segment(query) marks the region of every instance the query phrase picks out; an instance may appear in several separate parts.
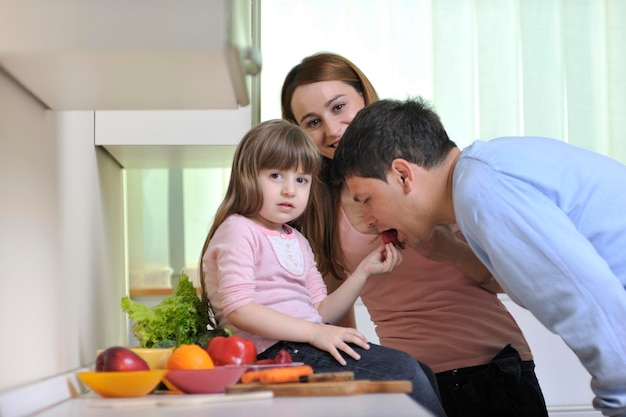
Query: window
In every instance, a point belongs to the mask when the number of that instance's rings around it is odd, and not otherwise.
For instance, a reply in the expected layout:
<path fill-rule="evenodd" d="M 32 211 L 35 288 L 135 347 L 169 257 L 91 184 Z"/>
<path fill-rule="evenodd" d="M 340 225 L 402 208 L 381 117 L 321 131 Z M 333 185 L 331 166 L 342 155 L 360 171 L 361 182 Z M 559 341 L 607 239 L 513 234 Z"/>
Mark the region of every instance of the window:
<path fill-rule="evenodd" d="M 186 274 L 197 284 L 197 269 L 200 252 L 216 211 L 222 199 L 228 184 L 230 170 L 226 165 L 230 166 L 230 161 L 225 161 L 225 168 L 183 169 L 126 169 L 129 255 L 129 276 L 131 287 L 168 287 L 175 284 L 182 271 Z"/>
<path fill-rule="evenodd" d="M 462 148 L 475 140 L 507 135 L 551 136 L 613 157 L 626 163 L 626 122 L 620 115 L 626 111 L 626 82 L 622 75 L 626 69 L 626 26 L 622 23 L 626 12 L 626 2 L 618 0 L 594 1 L 527 0 L 346 0 L 339 2 L 331 0 L 263 0 L 261 12 L 261 47 L 264 67 L 261 76 L 261 120 L 280 116 L 279 93 L 285 74 L 305 56 L 320 51 L 336 52 L 352 60 L 370 78 L 381 98 L 403 98 L 420 95 L 432 101 L 452 139 Z"/>

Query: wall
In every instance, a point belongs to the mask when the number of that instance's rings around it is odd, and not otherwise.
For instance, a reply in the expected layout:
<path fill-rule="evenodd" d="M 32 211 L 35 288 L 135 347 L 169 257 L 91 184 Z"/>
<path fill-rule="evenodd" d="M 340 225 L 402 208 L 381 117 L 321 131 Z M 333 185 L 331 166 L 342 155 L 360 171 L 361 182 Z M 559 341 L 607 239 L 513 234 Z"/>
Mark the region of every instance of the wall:
<path fill-rule="evenodd" d="M 119 306 L 119 299 L 125 292 L 125 254 L 122 170 L 108 154 L 94 146 L 94 112 L 54 112 L 48 110 L 0 69 L 0 256 L 3 276 L 0 280 L 0 392 L 61 373 L 92 362 L 97 348 L 113 344 L 126 343 L 126 322 Z"/>

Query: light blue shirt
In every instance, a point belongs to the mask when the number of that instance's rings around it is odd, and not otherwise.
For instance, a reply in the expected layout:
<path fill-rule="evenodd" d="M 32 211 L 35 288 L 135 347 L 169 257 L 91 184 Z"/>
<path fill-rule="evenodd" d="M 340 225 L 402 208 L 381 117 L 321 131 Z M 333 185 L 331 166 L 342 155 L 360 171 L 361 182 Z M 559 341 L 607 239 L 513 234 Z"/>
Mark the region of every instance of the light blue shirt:
<path fill-rule="evenodd" d="M 626 167 L 612 159 L 553 139 L 530 137 L 512 137 L 475 142 L 461 153 L 454 169 L 453 182 L 453 200 L 458 225 L 476 254 L 490 270 L 512 300 L 528 309 L 546 327 L 563 338 L 592 376 L 591 386 L 596 396 L 594 406 L 610 416 L 626 416 Z"/>

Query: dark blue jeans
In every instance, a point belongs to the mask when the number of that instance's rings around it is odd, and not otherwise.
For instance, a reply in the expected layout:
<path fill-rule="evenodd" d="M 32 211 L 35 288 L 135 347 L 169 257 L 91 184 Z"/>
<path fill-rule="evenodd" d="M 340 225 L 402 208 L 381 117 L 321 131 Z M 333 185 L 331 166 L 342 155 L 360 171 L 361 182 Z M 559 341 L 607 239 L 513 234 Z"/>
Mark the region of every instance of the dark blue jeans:
<path fill-rule="evenodd" d="M 519 354 L 511 345 L 507 345 L 490 363 L 484 365 L 452 370 L 436 374 L 443 405 L 449 417 L 548 417 L 545 401 L 534 371 L 534 361 L 521 361 Z"/>
<path fill-rule="evenodd" d="M 393 349 L 370 343 L 370 350 L 365 350 L 355 345 L 350 346 L 362 357 L 358 361 L 345 354 L 343 356 L 347 362 L 347 366 L 342 366 L 327 352 L 316 348 L 310 344 L 290 342 L 280 342 L 258 355 L 258 359 L 271 359 L 275 357 L 279 350 L 283 349 L 289 352 L 294 362 L 302 362 L 312 367 L 316 373 L 325 372 L 352 371 L 356 379 L 367 380 L 408 380 L 412 382 L 413 390 L 409 395 L 418 403 L 431 412 L 435 417 L 446 417 L 437 393 L 431 382 L 435 379 L 430 379 L 426 372 L 431 369 L 424 365 L 424 368 L 411 356 L 403 352 Z"/>

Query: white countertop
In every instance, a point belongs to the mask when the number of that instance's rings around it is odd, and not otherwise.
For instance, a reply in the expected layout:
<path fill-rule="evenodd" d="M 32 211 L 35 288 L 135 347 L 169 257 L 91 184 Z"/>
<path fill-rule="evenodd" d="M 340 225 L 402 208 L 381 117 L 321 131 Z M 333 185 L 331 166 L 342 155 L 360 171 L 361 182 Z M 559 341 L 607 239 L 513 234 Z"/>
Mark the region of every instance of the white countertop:
<path fill-rule="evenodd" d="M 268 393 L 266 398 L 237 401 L 213 401 L 197 404 L 204 398 L 211 397 L 206 395 L 201 396 L 191 395 L 177 396 L 176 404 L 158 403 L 163 396 L 155 395 L 135 399 L 102 399 L 91 392 L 35 414 L 36 417 L 144 417 L 148 416 L 181 417 L 229 416 L 234 417 L 273 417 L 282 416 L 305 417 L 347 417 L 387 417 L 391 414 L 395 417 L 432 417 L 432 415 L 405 394 L 391 393 L 318 397 L 271 397 Z M 213 394 L 212 397 L 229 396 L 233 395 Z M 188 399 L 186 404 L 179 401 Z"/>
<path fill-rule="evenodd" d="M 0 392 L 0 417 L 145 417 L 149 416 L 168 417 L 199 417 L 216 416 L 239 417 L 274 417 L 281 416 L 304 417 L 387 417 L 391 415 L 395 417 L 433 417 L 430 413 L 404 393 L 376 393 L 353 395 L 276 397 L 269 391 L 229 394 L 176 394 L 166 391 L 159 391 L 155 394 L 134 398 L 104 398 L 89 390 L 77 377 L 75 373 L 90 369 L 80 368 L 4 392 Z"/>

